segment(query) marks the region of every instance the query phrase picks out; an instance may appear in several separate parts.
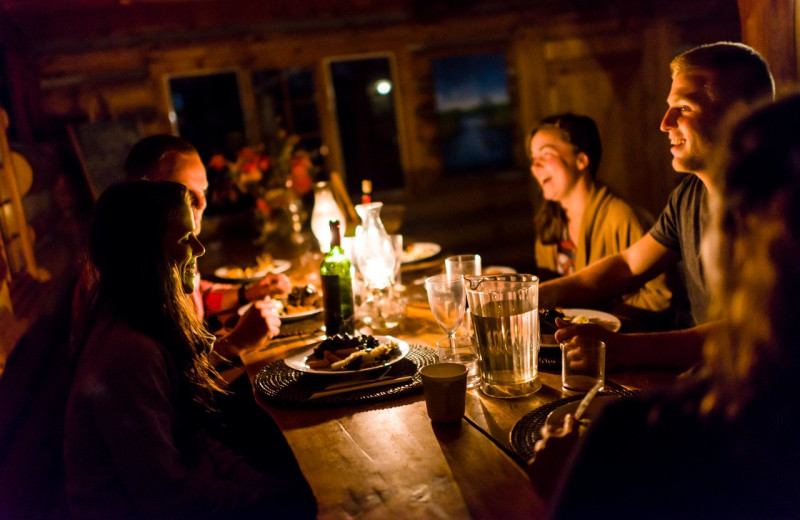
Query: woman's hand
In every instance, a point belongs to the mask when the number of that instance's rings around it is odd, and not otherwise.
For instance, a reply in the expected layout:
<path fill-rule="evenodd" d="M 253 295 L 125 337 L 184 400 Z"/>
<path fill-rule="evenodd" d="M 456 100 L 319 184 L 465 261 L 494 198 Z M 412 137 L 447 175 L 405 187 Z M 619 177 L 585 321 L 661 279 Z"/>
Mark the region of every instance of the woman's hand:
<path fill-rule="evenodd" d="M 280 325 L 280 318 L 274 301 L 267 297 L 254 303 L 241 317 L 226 338 L 237 345 L 242 349 L 247 349 L 264 346 L 267 341 L 279 333 Z"/>

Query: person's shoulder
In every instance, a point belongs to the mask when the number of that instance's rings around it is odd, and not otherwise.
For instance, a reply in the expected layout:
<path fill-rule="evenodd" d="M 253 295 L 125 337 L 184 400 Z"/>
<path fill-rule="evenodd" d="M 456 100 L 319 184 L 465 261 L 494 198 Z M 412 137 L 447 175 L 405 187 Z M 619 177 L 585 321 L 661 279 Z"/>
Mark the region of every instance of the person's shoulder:
<path fill-rule="evenodd" d="M 114 367 L 126 368 L 133 370 L 142 365 L 160 361 L 164 358 L 163 348 L 159 342 L 128 324 L 125 321 L 105 316 L 94 328 L 85 347 L 85 355 L 94 359 L 96 364 L 101 364 L 110 369 Z"/>
<path fill-rule="evenodd" d="M 706 191 L 705 185 L 700 178 L 693 174 L 687 174 L 678 184 L 673 190 L 671 194 L 671 198 L 679 199 L 694 198 Z"/>
<path fill-rule="evenodd" d="M 616 225 L 624 223 L 634 223 L 638 226 L 640 223 L 640 217 L 631 205 L 626 201 L 615 193 L 605 185 L 598 183 L 595 192 L 594 199 L 596 203 L 594 213 L 596 218 L 601 217 L 603 221 L 610 222 Z"/>

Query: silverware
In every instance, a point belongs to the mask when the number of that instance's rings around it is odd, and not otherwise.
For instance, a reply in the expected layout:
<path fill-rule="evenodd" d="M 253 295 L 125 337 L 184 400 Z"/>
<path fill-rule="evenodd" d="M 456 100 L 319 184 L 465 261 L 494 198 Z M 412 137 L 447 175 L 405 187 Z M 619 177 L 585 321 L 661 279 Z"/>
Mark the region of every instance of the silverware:
<path fill-rule="evenodd" d="M 580 403 L 574 415 L 575 421 L 580 420 L 587 408 L 598 392 L 603 385 L 603 381 L 598 381 L 589 391 Z"/>
<path fill-rule="evenodd" d="M 359 385 L 379 380 L 387 379 L 386 375 L 392 367 L 387 367 L 378 373 L 372 372 L 365 376 L 364 374 L 358 374 L 353 378 L 319 387 L 319 391 L 325 391 Z"/>
<path fill-rule="evenodd" d="M 360 384 L 355 384 L 334 389 L 317 392 L 313 394 L 309 397 L 309 400 L 358 390 L 389 385 L 397 384 L 409 381 L 413 379 L 413 376 L 404 376 L 396 378 L 385 377 Z"/>

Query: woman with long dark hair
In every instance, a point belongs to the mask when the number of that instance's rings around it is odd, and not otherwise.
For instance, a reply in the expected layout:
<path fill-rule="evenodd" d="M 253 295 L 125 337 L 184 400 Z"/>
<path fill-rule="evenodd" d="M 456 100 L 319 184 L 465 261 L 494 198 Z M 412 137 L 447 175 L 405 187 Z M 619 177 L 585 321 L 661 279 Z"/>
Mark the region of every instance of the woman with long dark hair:
<path fill-rule="evenodd" d="M 71 513 L 78 518 L 226 518 L 313 517 L 317 511 L 313 495 L 298 469 L 271 475 L 262 467 L 258 471 L 204 434 L 203 425 L 213 406 L 215 393 L 223 392 L 209 358 L 215 338 L 205 330 L 190 299 L 196 277 L 197 259 L 205 250 L 196 237 L 188 192 L 183 185 L 171 182 L 131 182 L 110 187 L 98 200 L 90 236 L 91 258 L 98 276 L 86 337 L 80 340 L 80 355 L 67 407 L 65 450 L 68 501 Z"/>

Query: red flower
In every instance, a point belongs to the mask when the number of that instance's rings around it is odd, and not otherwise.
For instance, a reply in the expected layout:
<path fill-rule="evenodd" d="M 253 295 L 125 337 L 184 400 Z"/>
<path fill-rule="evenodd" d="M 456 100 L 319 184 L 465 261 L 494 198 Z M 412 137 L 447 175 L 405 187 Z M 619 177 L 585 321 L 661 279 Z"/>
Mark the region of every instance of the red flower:
<path fill-rule="evenodd" d="M 226 166 L 226 160 L 222 154 L 217 154 L 212 156 L 208 164 L 209 167 L 217 171 L 224 169 Z"/>
<path fill-rule="evenodd" d="M 291 168 L 292 187 L 298 195 L 303 195 L 311 190 L 313 183 L 308 169 L 301 165 L 296 165 Z"/>
<path fill-rule="evenodd" d="M 261 212 L 266 214 L 270 214 L 271 212 L 271 208 L 269 204 L 263 199 L 259 197 L 260 198 L 256 198 L 256 209 Z"/>
<path fill-rule="evenodd" d="M 257 155 L 254 150 L 249 147 L 244 147 L 239 151 L 239 156 L 240 160 L 247 162 L 255 161 L 257 159 Z"/>

